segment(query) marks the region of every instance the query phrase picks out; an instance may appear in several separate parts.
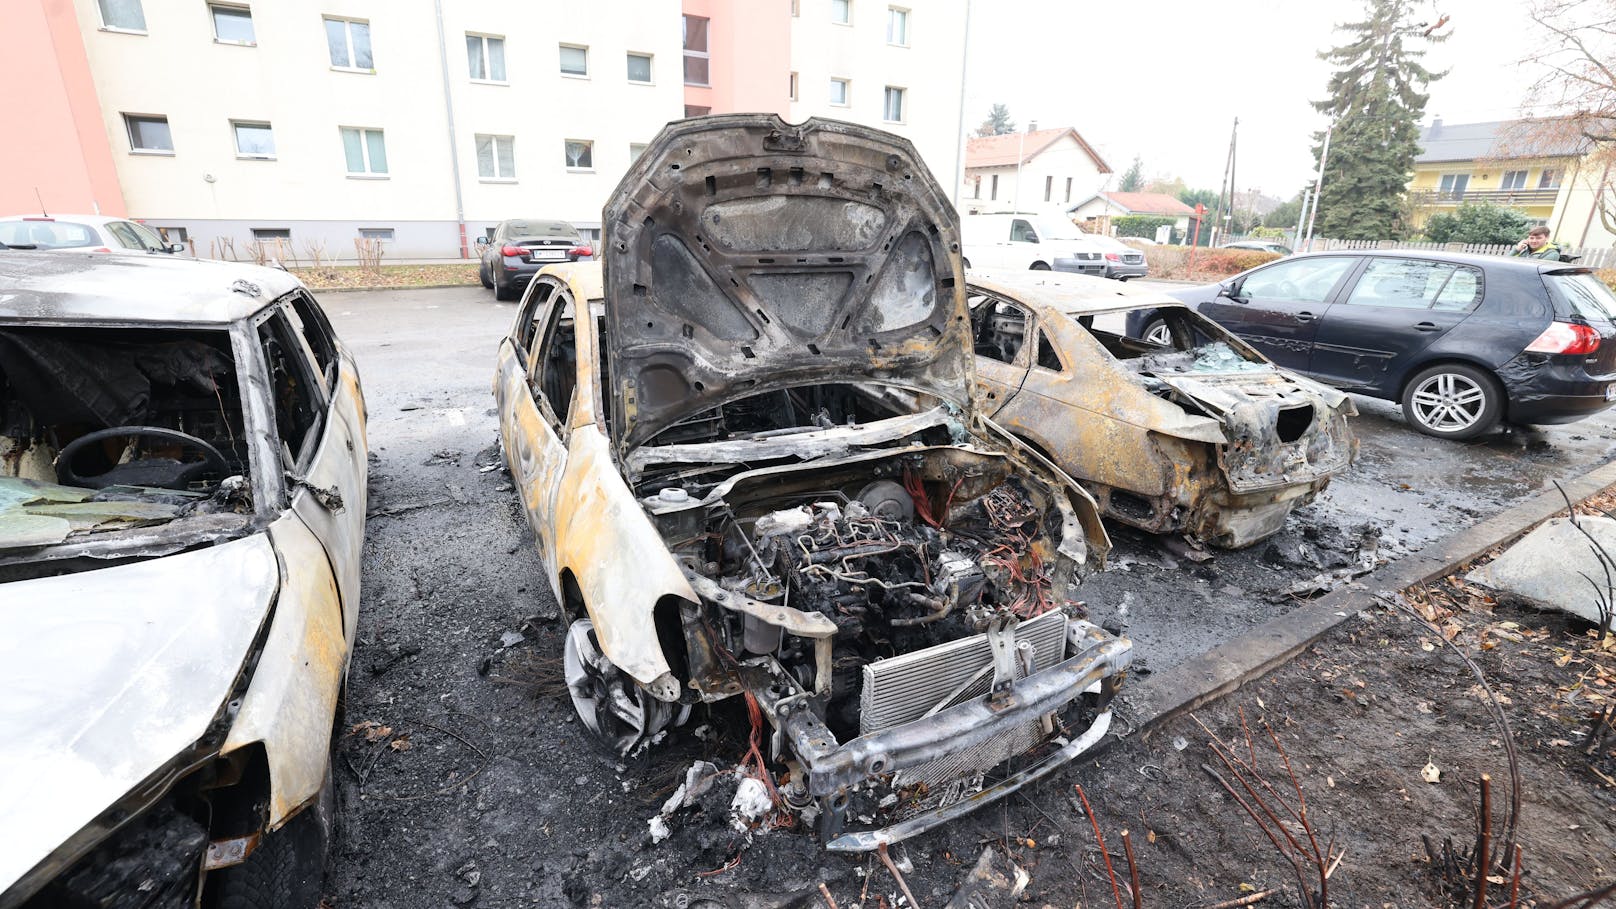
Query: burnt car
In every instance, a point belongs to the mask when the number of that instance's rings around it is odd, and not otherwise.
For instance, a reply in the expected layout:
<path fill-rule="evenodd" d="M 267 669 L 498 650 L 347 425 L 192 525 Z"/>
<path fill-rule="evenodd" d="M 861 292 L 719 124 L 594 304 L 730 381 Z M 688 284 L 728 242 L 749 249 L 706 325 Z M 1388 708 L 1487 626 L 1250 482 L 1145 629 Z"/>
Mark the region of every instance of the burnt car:
<path fill-rule="evenodd" d="M 548 264 L 589 259 L 595 252 L 574 226 L 566 221 L 534 219 L 510 219 L 497 224 L 490 237 L 477 237 L 476 244 L 479 248 L 479 278 L 484 287 L 494 290 L 497 300 L 514 299 L 539 270 Z"/>
<path fill-rule="evenodd" d="M 1420 433 L 1453 440 L 1473 439 L 1504 423 L 1529 425 L 1570 423 L 1592 416 L 1616 405 L 1616 297 L 1589 268 L 1536 259 L 1392 249 L 1301 254 L 1260 266 L 1217 283 L 1170 292 L 1284 366 L 1341 389 L 1400 403 L 1405 417 Z M 1131 316 L 1130 333 L 1148 339 L 1161 323 L 1143 312 Z"/>
<path fill-rule="evenodd" d="M 313 906 L 318 902 L 330 816 L 328 747 L 356 626 L 366 495 L 365 413 L 356 368 L 309 291 L 286 272 L 249 265 L 75 253 L 0 252 L 0 692 L 0 906 Z"/>
<path fill-rule="evenodd" d="M 1083 620 L 1074 585 L 1101 563 L 1110 545 L 1093 499 L 1054 467 L 984 420 L 971 396 L 973 371 L 956 214 L 908 141 L 867 127 L 817 119 L 791 126 L 772 115 L 726 115 L 670 123 L 623 179 L 603 211 L 605 262 L 550 266 L 536 278 L 500 351 L 494 386 L 505 458 L 530 521 L 544 570 L 570 623 L 563 654 L 568 687 L 583 724 L 614 752 L 635 752 L 698 705 L 744 698 L 773 731 L 763 752 L 773 771 L 791 770 L 779 791 L 788 809 L 813 817 L 830 850 L 866 850 L 922 832 L 1045 776 L 1094 744 L 1108 728 L 1110 699 L 1131 655 L 1130 644 Z M 878 829 L 849 830 L 850 819 L 880 811 Z M 716 712 L 746 724 L 746 709 Z"/>
<path fill-rule="evenodd" d="M 970 288 L 978 386 L 988 415 L 1084 484 L 1111 519 L 1154 533 L 1181 532 L 1220 548 L 1242 548 L 1279 532 L 1291 510 L 1312 501 L 1355 457 L 1357 443 L 1347 423 L 1357 410 L 1345 394 L 1279 368 L 1224 329 L 1166 295 L 1075 276 L 1006 274 L 973 278 Z M 1163 328 L 1148 341 L 1127 336 L 1126 317 L 1148 310 Z"/>

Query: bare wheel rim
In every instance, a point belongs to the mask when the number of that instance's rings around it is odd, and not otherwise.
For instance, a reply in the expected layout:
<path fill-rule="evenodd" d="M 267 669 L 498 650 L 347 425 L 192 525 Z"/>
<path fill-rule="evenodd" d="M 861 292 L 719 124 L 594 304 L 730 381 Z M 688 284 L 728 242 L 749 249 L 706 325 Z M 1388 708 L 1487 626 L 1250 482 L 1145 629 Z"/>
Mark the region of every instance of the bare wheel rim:
<path fill-rule="evenodd" d="M 617 753 L 626 755 L 665 727 L 672 718 L 672 711 L 669 705 L 649 697 L 605 657 L 599 648 L 590 619 L 578 619 L 568 628 L 563 657 L 564 675 L 571 699 L 580 719 L 589 730 Z"/>
<path fill-rule="evenodd" d="M 1440 373 L 1428 377 L 1415 388 L 1410 400 L 1415 417 L 1421 424 L 1438 431 L 1455 432 L 1471 428 L 1481 419 L 1487 404 L 1487 391 L 1469 377 L 1456 373 Z"/>
<path fill-rule="evenodd" d="M 1167 346 L 1171 345 L 1172 339 L 1170 330 L 1164 322 L 1156 322 L 1147 330 L 1144 340 L 1158 345 Z"/>

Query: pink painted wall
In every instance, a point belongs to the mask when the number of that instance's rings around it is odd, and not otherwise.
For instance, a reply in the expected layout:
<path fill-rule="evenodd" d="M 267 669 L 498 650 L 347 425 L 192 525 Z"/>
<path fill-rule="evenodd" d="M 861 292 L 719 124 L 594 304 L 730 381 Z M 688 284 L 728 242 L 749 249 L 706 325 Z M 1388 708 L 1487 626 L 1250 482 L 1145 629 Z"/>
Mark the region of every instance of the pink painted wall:
<path fill-rule="evenodd" d="M 752 112 L 774 112 L 786 117 L 789 112 L 789 74 L 791 70 L 790 0 L 683 0 L 683 14 L 709 18 L 710 87 L 685 86 L 685 104 L 710 107 L 713 113 Z"/>
<path fill-rule="evenodd" d="M 0 146 L 0 215 L 36 213 L 40 208 L 36 188 L 50 212 L 93 213 L 116 216 L 127 214 L 72 0 L 7 0 L 0 35 L 0 60 L 5 60 L 11 83 L 0 95 L 0 121 L 14 126 Z"/>

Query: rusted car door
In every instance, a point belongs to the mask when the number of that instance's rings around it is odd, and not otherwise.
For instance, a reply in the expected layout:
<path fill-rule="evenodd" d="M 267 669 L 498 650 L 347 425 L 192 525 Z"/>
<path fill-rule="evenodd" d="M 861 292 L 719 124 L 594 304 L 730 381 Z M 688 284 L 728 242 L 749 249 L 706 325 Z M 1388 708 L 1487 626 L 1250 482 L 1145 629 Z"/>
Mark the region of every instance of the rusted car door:
<path fill-rule="evenodd" d="M 516 330 L 502 342 L 496 376 L 495 391 L 506 460 L 519 493 L 547 575 L 556 593 L 561 594 L 553 566 L 555 549 L 555 494 L 567 456 L 553 412 L 542 399 L 533 367 L 539 351 L 549 339 L 568 300 L 549 279 L 537 279 L 520 308 Z"/>
<path fill-rule="evenodd" d="M 1031 315 L 1021 306 L 990 297 L 971 300 L 973 343 L 976 355 L 976 393 L 985 415 L 995 417 L 1000 409 L 1019 392 L 1028 374 L 1030 363 L 1026 340 L 1033 327 Z"/>
<path fill-rule="evenodd" d="M 291 509 L 323 545 L 340 595 L 345 639 L 352 645 L 360 599 L 360 578 L 365 512 L 367 507 L 365 426 L 357 377 L 353 362 L 342 355 L 322 315 L 313 301 L 298 292 L 273 309 L 258 330 L 269 366 L 282 442 L 294 457 L 294 465 L 288 472 Z M 278 412 L 290 408 L 291 415 Z"/>

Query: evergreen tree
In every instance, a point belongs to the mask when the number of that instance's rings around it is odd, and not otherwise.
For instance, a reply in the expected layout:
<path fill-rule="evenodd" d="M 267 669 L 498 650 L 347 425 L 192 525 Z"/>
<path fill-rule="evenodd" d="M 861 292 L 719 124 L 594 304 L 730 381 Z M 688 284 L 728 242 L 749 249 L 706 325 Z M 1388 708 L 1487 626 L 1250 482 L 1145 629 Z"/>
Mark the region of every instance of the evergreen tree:
<path fill-rule="evenodd" d="M 991 106 L 988 116 L 976 130 L 975 135 L 979 137 L 1002 135 L 1016 132 L 1016 126 L 1010 115 L 1007 105 L 1000 103 L 996 103 Z"/>
<path fill-rule="evenodd" d="M 1120 179 L 1118 190 L 1124 192 L 1136 192 L 1141 190 L 1145 182 L 1142 170 L 1142 160 L 1137 154 L 1133 159 L 1131 164 Z"/>
<path fill-rule="evenodd" d="M 1400 239 L 1404 235 L 1403 194 L 1420 147 L 1418 124 L 1429 96 L 1422 89 L 1445 74 L 1427 71 L 1418 61 L 1426 53 L 1420 46 L 1445 40 L 1452 32 L 1438 33 L 1443 23 L 1416 22 L 1412 0 L 1367 0 L 1367 20 L 1337 27 L 1351 37 L 1348 42 L 1319 55 L 1337 68 L 1327 84 L 1329 99 L 1313 103 L 1316 109 L 1330 116 L 1333 126 L 1318 212 L 1316 234 L 1341 239 Z M 1322 147 L 1323 133 L 1314 149 L 1316 162 Z"/>

